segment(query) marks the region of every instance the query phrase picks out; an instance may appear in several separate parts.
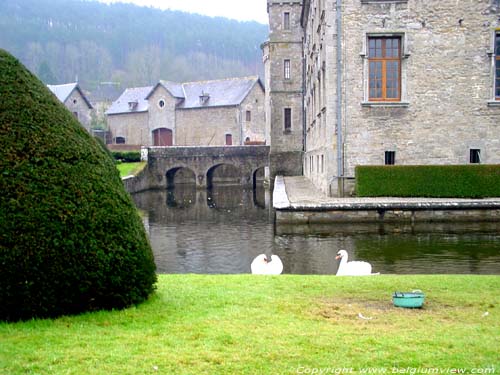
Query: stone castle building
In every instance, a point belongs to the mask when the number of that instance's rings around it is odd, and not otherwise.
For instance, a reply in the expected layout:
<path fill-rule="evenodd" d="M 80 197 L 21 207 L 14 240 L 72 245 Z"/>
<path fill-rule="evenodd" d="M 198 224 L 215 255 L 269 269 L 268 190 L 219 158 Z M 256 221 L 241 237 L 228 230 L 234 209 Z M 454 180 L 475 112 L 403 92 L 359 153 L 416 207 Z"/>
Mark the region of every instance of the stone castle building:
<path fill-rule="evenodd" d="M 266 83 L 270 87 L 268 103 L 271 114 L 271 146 L 277 137 L 280 150 L 298 152 L 298 141 L 286 142 L 280 132 L 283 122 L 278 116 L 283 99 L 284 83 L 276 80 L 280 73 L 286 76 L 285 60 L 303 62 L 302 87 L 295 91 L 302 93 L 304 142 L 302 164 L 303 172 L 316 186 L 329 195 L 342 195 L 351 193 L 356 165 L 412 165 L 485 163 L 500 163 L 500 0 L 480 0 L 427 2 L 422 0 L 319 0 L 285 1 L 268 0 L 270 23 L 270 38 L 268 48 L 279 39 L 279 46 L 288 47 L 290 52 L 280 54 L 264 51 L 271 74 Z M 302 45 L 291 51 L 300 33 Z M 300 16 L 300 25 L 296 24 L 296 18 Z M 294 30 L 286 34 L 288 26 Z"/>
<path fill-rule="evenodd" d="M 86 130 L 90 132 L 91 118 L 91 114 L 93 107 L 88 99 L 77 83 L 68 83 L 70 84 L 54 85 L 47 85 L 50 91 L 54 94 L 79 121 Z"/>
<path fill-rule="evenodd" d="M 267 0 L 269 19 L 269 40 L 262 45 L 266 81 L 266 129 L 269 135 L 270 145 L 270 173 L 272 178 L 276 175 L 293 175 L 302 174 L 302 162 L 304 145 L 303 110 L 303 91 L 302 32 L 300 20 L 302 0 L 285 1 Z"/>
<path fill-rule="evenodd" d="M 128 88 L 111 106 L 106 113 L 113 144 L 122 144 L 139 146 L 214 146 L 256 144 L 263 144 L 267 141 L 265 136 L 264 89 L 259 77 L 245 77 L 201 82 L 179 83 L 160 81 L 154 87 Z"/>

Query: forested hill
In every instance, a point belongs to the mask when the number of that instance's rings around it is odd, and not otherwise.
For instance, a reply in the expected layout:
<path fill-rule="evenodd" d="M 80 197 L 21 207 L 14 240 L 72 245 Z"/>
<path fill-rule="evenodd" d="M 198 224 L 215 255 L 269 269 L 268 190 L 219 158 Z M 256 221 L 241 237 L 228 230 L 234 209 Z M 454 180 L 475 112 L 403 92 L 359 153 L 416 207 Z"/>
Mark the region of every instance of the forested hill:
<path fill-rule="evenodd" d="M 120 82 L 123 87 L 149 85 L 160 79 L 179 81 L 201 80 L 262 73 L 262 58 L 260 44 L 267 39 L 268 26 L 254 22 L 240 22 L 222 18 L 214 18 L 175 11 L 166 11 L 120 3 L 109 5 L 87 0 L 0 0 L 0 47 L 12 53 L 45 82 L 54 84 L 72 82 L 77 78 L 83 87 L 92 91 L 101 82 Z"/>

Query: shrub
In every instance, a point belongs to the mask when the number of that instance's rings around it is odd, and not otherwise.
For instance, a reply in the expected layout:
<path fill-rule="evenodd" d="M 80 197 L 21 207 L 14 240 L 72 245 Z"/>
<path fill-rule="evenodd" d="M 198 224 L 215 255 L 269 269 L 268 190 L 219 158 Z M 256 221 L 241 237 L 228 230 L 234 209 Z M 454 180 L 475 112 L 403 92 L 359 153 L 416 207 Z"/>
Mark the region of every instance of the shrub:
<path fill-rule="evenodd" d="M 500 165 L 434 165 L 430 166 L 356 166 L 356 192 L 358 196 L 387 196 L 410 197 L 464 197 L 475 198 L 500 196 Z"/>
<path fill-rule="evenodd" d="M 118 161 L 129 162 L 140 162 L 141 160 L 141 155 L 140 151 L 112 151 L 113 158 Z"/>
<path fill-rule="evenodd" d="M 0 50 L 0 195 L 0 320 L 16 320 L 37 317 L 51 317 L 101 309 L 121 308 L 144 301 L 154 289 L 156 278 L 153 255 L 141 220 L 129 196 L 125 191 L 113 161 L 46 87 L 9 54 Z"/>

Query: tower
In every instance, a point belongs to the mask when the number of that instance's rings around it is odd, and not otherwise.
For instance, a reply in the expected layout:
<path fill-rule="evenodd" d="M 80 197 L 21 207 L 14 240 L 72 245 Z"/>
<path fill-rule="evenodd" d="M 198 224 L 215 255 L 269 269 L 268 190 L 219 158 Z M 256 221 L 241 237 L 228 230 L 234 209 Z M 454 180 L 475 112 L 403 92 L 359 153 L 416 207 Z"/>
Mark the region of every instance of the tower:
<path fill-rule="evenodd" d="M 303 85 L 302 30 L 300 21 L 302 8 L 302 0 L 290 0 L 286 1 L 274 0 L 267 0 L 267 4 L 269 19 L 269 40 L 262 45 L 265 71 L 266 101 L 266 128 L 267 138 L 270 142 L 270 174 L 271 180 L 277 175 L 302 175 L 303 139 Z"/>

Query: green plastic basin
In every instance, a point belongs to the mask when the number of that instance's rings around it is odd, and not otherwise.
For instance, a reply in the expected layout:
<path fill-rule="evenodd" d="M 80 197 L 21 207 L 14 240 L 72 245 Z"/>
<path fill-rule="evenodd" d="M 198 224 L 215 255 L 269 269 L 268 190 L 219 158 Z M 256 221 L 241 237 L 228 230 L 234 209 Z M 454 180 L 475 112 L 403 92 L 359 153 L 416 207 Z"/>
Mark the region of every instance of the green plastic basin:
<path fill-rule="evenodd" d="M 412 292 L 394 292 L 393 296 L 393 300 L 394 306 L 398 307 L 409 308 L 421 308 L 424 302 L 425 294 L 420 291 L 414 291 Z"/>

